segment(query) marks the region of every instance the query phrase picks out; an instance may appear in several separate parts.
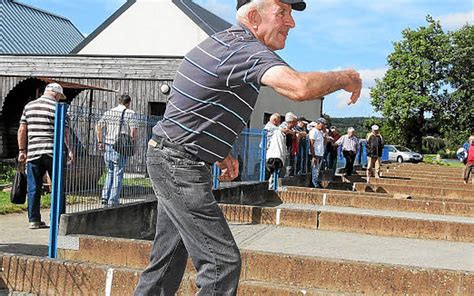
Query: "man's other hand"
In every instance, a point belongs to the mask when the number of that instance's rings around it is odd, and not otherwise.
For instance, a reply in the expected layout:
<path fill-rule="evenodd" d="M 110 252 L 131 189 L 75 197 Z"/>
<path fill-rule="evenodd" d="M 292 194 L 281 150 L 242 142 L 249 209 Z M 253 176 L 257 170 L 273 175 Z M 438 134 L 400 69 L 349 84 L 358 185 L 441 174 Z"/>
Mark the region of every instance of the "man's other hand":
<path fill-rule="evenodd" d="M 223 161 L 219 162 L 217 162 L 217 164 L 221 169 L 221 176 L 219 177 L 219 181 L 223 182 L 230 181 L 234 180 L 238 175 L 239 171 L 239 164 L 237 160 L 230 155 L 228 155 Z"/>
<path fill-rule="evenodd" d="M 348 92 L 353 93 L 352 94 L 349 100 L 348 105 L 353 104 L 355 104 L 358 100 L 361 94 L 362 86 L 362 81 L 358 72 L 352 69 L 348 69 L 343 71 L 347 76 L 349 78 L 345 88 L 344 86 L 344 90 Z"/>

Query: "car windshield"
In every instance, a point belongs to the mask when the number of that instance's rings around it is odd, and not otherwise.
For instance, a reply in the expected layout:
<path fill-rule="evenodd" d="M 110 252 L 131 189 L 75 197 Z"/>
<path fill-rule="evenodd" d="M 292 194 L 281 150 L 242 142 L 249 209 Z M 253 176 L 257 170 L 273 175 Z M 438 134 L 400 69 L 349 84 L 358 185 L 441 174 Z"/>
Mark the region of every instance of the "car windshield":
<path fill-rule="evenodd" d="M 411 152 L 411 150 L 403 146 L 395 146 L 396 149 L 401 152 Z"/>

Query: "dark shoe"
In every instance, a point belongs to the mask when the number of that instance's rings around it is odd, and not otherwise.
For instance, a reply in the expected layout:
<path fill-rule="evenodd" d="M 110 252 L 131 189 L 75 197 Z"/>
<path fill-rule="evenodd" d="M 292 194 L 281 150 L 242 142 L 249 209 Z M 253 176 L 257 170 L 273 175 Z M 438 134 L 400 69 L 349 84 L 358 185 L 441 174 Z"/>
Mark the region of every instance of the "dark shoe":
<path fill-rule="evenodd" d="M 108 203 L 107 199 L 101 199 L 101 204 L 103 205 L 107 205 Z"/>

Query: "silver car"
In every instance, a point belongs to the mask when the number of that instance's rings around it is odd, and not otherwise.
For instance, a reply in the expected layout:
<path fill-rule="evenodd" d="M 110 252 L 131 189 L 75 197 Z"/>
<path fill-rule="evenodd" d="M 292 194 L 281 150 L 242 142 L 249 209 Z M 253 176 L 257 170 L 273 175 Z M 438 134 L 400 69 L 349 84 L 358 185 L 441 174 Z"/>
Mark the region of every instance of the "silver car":
<path fill-rule="evenodd" d="M 412 162 L 417 163 L 422 161 L 424 157 L 420 154 L 411 150 L 410 149 L 403 146 L 395 145 L 386 145 L 384 146 L 388 149 L 389 155 L 389 159 L 390 161 L 402 163 L 403 162 Z"/>

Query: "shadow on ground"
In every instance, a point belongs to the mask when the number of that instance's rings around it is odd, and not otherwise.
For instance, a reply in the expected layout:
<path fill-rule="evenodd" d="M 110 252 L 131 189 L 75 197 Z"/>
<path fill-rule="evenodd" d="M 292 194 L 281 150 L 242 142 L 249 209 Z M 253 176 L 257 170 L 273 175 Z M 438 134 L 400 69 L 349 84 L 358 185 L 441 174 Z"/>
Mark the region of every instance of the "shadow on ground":
<path fill-rule="evenodd" d="M 47 256 L 48 254 L 48 246 L 44 245 L 27 244 L 15 243 L 11 243 L 4 244 L 6 243 L 0 243 L 0 252 L 1 252 L 26 255 L 39 256 Z"/>

